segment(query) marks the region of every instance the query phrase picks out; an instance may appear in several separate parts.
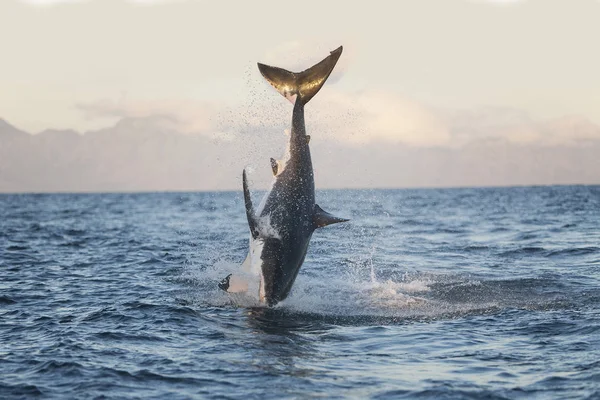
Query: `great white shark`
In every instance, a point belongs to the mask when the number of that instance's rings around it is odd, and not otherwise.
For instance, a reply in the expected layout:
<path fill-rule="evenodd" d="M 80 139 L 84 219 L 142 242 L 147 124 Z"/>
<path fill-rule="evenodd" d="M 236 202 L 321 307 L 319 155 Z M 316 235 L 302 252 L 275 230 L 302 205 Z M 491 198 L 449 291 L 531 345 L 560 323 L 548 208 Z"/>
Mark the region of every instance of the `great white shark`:
<path fill-rule="evenodd" d="M 280 68 L 258 63 L 259 70 L 265 79 L 281 94 L 293 104 L 292 124 L 286 157 L 282 161 L 270 160 L 274 178 L 273 186 L 265 195 L 257 209 L 254 207 L 248 185 L 246 170 L 242 173 L 243 189 L 246 213 L 251 235 L 249 253 L 242 266 L 243 273 L 259 275 L 258 290 L 259 302 L 272 306 L 283 300 L 288 296 L 305 258 L 310 240 L 314 231 L 318 228 L 349 220 L 331 215 L 316 204 L 314 177 L 309 145 L 310 137 L 306 132 L 304 116 L 304 107 L 319 91 L 331 73 L 342 53 L 341 45 L 327 57 L 307 70 L 297 73 Z M 246 292 L 253 289 L 247 280 L 231 274 L 220 282 L 219 287 L 231 293 Z"/>

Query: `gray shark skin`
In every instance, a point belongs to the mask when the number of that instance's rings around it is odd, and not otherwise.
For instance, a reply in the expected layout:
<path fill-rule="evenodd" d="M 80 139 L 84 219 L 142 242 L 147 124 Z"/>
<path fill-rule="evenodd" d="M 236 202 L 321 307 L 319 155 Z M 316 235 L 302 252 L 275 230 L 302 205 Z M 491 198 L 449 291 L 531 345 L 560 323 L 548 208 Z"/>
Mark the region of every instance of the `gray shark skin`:
<path fill-rule="evenodd" d="M 306 133 L 304 114 L 304 106 L 321 88 L 332 71 L 342 52 L 341 46 L 323 60 L 305 71 L 296 73 L 258 63 L 258 68 L 267 81 L 285 97 L 293 103 L 292 126 L 288 148 L 288 160 L 279 163 L 271 158 L 271 165 L 275 178 L 272 188 L 265 196 L 258 210 L 254 208 L 248 186 L 246 171 L 243 172 L 243 187 L 247 218 L 251 234 L 250 252 L 244 264 L 255 263 L 260 264 L 260 275 L 259 298 L 262 303 L 272 306 L 285 299 L 288 295 L 305 258 L 310 240 L 314 231 L 318 228 L 349 220 L 336 217 L 322 210 L 315 202 L 315 189 L 312 163 L 309 146 L 310 137 Z M 232 292 L 230 285 L 231 274 L 218 285 L 221 289 Z M 253 248 L 257 254 L 253 255 Z"/>

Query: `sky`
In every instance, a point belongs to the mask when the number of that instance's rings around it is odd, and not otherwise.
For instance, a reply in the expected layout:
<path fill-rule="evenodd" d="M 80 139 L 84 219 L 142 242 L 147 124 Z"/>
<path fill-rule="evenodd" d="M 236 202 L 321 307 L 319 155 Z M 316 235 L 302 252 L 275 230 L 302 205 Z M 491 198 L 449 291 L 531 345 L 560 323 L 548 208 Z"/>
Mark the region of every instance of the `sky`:
<path fill-rule="evenodd" d="M 597 50 L 597 39 L 600 35 L 600 0 L 412 0 L 357 2 L 304 0 L 300 2 L 262 1 L 254 2 L 186 0 L 3 0 L 0 4 L 0 118 L 33 135 L 48 129 L 73 129 L 82 134 L 115 127 L 122 119 L 150 119 L 165 129 L 179 134 L 232 142 L 249 132 L 281 132 L 289 126 L 291 107 L 265 83 L 255 67 L 260 62 L 300 71 L 315 63 L 341 44 L 345 50 L 326 86 L 307 106 L 307 124 L 312 136 L 339 146 L 407 146 L 413 149 L 463 149 L 486 140 L 500 140 L 513 146 L 554 146 L 568 152 L 600 139 L 600 54 Z M 488 185 L 504 184 L 490 176 Z M 539 182 L 552 182 L 541 176 Z"/>

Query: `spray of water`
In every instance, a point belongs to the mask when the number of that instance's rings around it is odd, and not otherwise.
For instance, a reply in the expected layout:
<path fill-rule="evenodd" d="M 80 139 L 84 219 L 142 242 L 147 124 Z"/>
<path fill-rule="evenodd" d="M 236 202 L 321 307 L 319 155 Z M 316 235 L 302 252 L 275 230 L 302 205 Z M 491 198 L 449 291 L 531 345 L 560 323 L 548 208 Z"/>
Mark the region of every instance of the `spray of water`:
<path fill-rule="evenodd" d="M 350 268 L 344 273 L 333 274 L 325 279 L 322 274 L 300 273 L 289 297 L 275 307 L 278 311 L 303 315 L 310 315 L 325 318 L 348 318 L 363 321 L 367 319 L 382 320 L 426 320 L 442 318 L 452 318 L 465 315 L 493 313 L 509 308 L 546 309 L 560 303 L 560 300 L 532 292 L 530 288 L 524 287 L 521 279 L 483 282 L 462 276 L 411 273 L 394 278 L 381 279 L 374 256 L 376 249 L 372 248 L 369 258 L 355 264 L 355 268 Z M 217 288 L 217 283 L 228 273 L 240 273 L 240 264 L 222 260 L 208 266 L 187 266 L 179 279 L 188 286 L 182 301 L 197 307 L 225 307 L 254 309 L 266 307 L 258 301 L 258 291 L 232 294 L 226 293 Z"/>

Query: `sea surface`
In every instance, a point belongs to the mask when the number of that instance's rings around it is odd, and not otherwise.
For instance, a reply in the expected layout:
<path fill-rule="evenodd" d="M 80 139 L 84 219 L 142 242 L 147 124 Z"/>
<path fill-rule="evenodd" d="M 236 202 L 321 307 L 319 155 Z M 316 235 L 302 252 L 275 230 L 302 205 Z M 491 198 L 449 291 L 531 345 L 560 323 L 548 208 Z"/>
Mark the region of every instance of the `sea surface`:
<path fill-rule="evenodd" d="M 46 194 L 0 195 L 0 398 L 161 399 L 215 398 L 248 399 L 310 398 L 529 399 L 600 399 L 600 186 L 514 187 L 510 188 L 318 191 L 318 204 L 335 215 L 351 218 L 351 222 L 321 229 L 314 233 L 306 260 L 289 298 L 272 309 L 236 302 L 216 287 L 219 280 L 237 269 L 246 255 L 249 235 L 241 192 L 112 194 Z"/>

